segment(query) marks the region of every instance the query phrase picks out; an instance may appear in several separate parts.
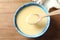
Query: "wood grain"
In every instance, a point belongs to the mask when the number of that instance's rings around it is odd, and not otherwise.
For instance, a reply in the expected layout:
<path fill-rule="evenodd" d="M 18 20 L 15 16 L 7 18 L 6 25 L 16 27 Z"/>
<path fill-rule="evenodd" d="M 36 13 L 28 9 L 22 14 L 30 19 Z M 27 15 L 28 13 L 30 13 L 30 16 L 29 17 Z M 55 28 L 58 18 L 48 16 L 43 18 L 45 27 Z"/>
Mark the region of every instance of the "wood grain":
<path fill-rule="evenodd" d="M 32 1 L 30 0 L 0 0 L 0 40 L 60 40 L 60 15 L 55 16 L 51 17 L 51 20 L 50 27 L 46 33 L 42 36 L 38 38 L 34 39 L 30 39 L 22 36 L 18 33 L 14 27 L 13 21 L 14 13 L 16 10 L 18 8 L 22 5 L 26 3 Z"/>
<path fill-rule="evenodd" d="M 18 40 L 16 39 L 20 40 L 24 40 L 22 39 L 26 40 L 26 38 L 22 36 L 18 33 L 14 27 L 13 22 L 14 13 L 16 10 L 18 8 L 25 3 L 32 1 L 30 0 L 0 0 L 0 40 Z"/>

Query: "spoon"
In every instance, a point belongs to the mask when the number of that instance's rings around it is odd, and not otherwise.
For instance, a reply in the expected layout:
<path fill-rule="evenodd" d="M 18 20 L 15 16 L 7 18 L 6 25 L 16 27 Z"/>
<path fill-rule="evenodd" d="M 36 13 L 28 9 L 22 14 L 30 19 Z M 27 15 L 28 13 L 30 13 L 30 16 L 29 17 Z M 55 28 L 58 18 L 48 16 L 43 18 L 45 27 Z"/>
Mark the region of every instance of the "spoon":
<path fill-rule="evenodd" d="M 26 21 L 28 23 L 32 25 L 36 24 L 36 23 L 40 22 L 41 19 L 47 17 L 60 14 L 60 10 L 55 10 L 57 11 L 54 11 L 48 14 L 40 16 L 39 14 L 32 14 L 27 16 Z M 29 21 L 31 17 L 33 17 L 36 16 L 37 18 L 34 23 L 33 21 L 29 22 Z"/>

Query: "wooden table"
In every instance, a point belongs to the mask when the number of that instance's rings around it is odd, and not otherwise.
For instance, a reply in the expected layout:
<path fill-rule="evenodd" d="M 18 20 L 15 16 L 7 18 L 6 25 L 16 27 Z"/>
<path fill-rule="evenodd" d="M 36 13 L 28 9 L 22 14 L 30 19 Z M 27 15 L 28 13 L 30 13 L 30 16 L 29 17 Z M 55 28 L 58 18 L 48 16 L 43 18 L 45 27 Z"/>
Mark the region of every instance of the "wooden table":
<path fill-rule="evenodd" d="M 14 27 L 13 21 L 14 13 L 18 7 L 19 7 L 25 3 L 32 1 L 30 0 L 0 0 L 0 40 L 60 40 L 60 15 L 55 16 L 51 17 L 51 21 L 50 26 L 47 32 L 42 36 L 40 38 L 32 39 L 24 37 L 19 34 Z"/>

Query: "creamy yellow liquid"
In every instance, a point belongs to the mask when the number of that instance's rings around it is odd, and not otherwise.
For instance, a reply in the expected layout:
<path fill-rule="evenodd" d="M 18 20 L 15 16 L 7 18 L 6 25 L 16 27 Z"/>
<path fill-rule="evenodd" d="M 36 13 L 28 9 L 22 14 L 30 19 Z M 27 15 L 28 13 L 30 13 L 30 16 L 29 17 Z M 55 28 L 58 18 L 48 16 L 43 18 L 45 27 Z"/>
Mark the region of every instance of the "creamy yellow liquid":
<path fill-rule="evenodd" d="M 26 21 L 27 16 L 31 14 L 40 14 L 42 17 L 42 15 L 46 15 L 46 13 L 38 6 L 30 6 L 28 7 L 27 7 L 21 10 L 18 15 L 17 18 L 17 22 L 16 20 L 17 24 L 17 25 L 22 32 L 29 35 L 34 35 L 42 32 L 45 27 L 47 23 L 47 18 L 43 18 L 38 24 L 34 25 L 28 24 Z M 37 17 L 33 18 L 34 21 L 35 18 Z M 32 21 L 32 18 L 31 19 Z"/>

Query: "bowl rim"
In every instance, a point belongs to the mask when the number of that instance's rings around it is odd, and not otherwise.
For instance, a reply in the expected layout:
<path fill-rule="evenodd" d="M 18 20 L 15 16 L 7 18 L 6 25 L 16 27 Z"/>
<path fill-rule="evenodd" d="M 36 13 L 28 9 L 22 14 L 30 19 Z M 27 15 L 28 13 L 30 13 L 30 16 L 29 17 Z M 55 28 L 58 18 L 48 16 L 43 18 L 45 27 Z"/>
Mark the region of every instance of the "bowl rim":
<path fill-rule="evenodd" d="M 31 36 L 24 33 L 19 29 L 16 23 L 16 19 L 19 12 L 24 8 L 28 6 L 35 5 L 36 5 L 42 8 L 46 13 L 47 15 L 49 13 L 47 9 L 42 5 L 35 2 L 30 2 L 28 3 L 27 3 L 18 8 L 15 13 L 13 19 L 14 26 L 19 34 L 20 34 L 26 37 L 31 38 L 36 38 L 42 36 L 44 34 L 46 34 L 44 33 L 48 30 L 50 23 L 50 17 L 47 17 L 48 19 L 47 25 L 46 26 L 42 32 L 36 35 Z"/>

